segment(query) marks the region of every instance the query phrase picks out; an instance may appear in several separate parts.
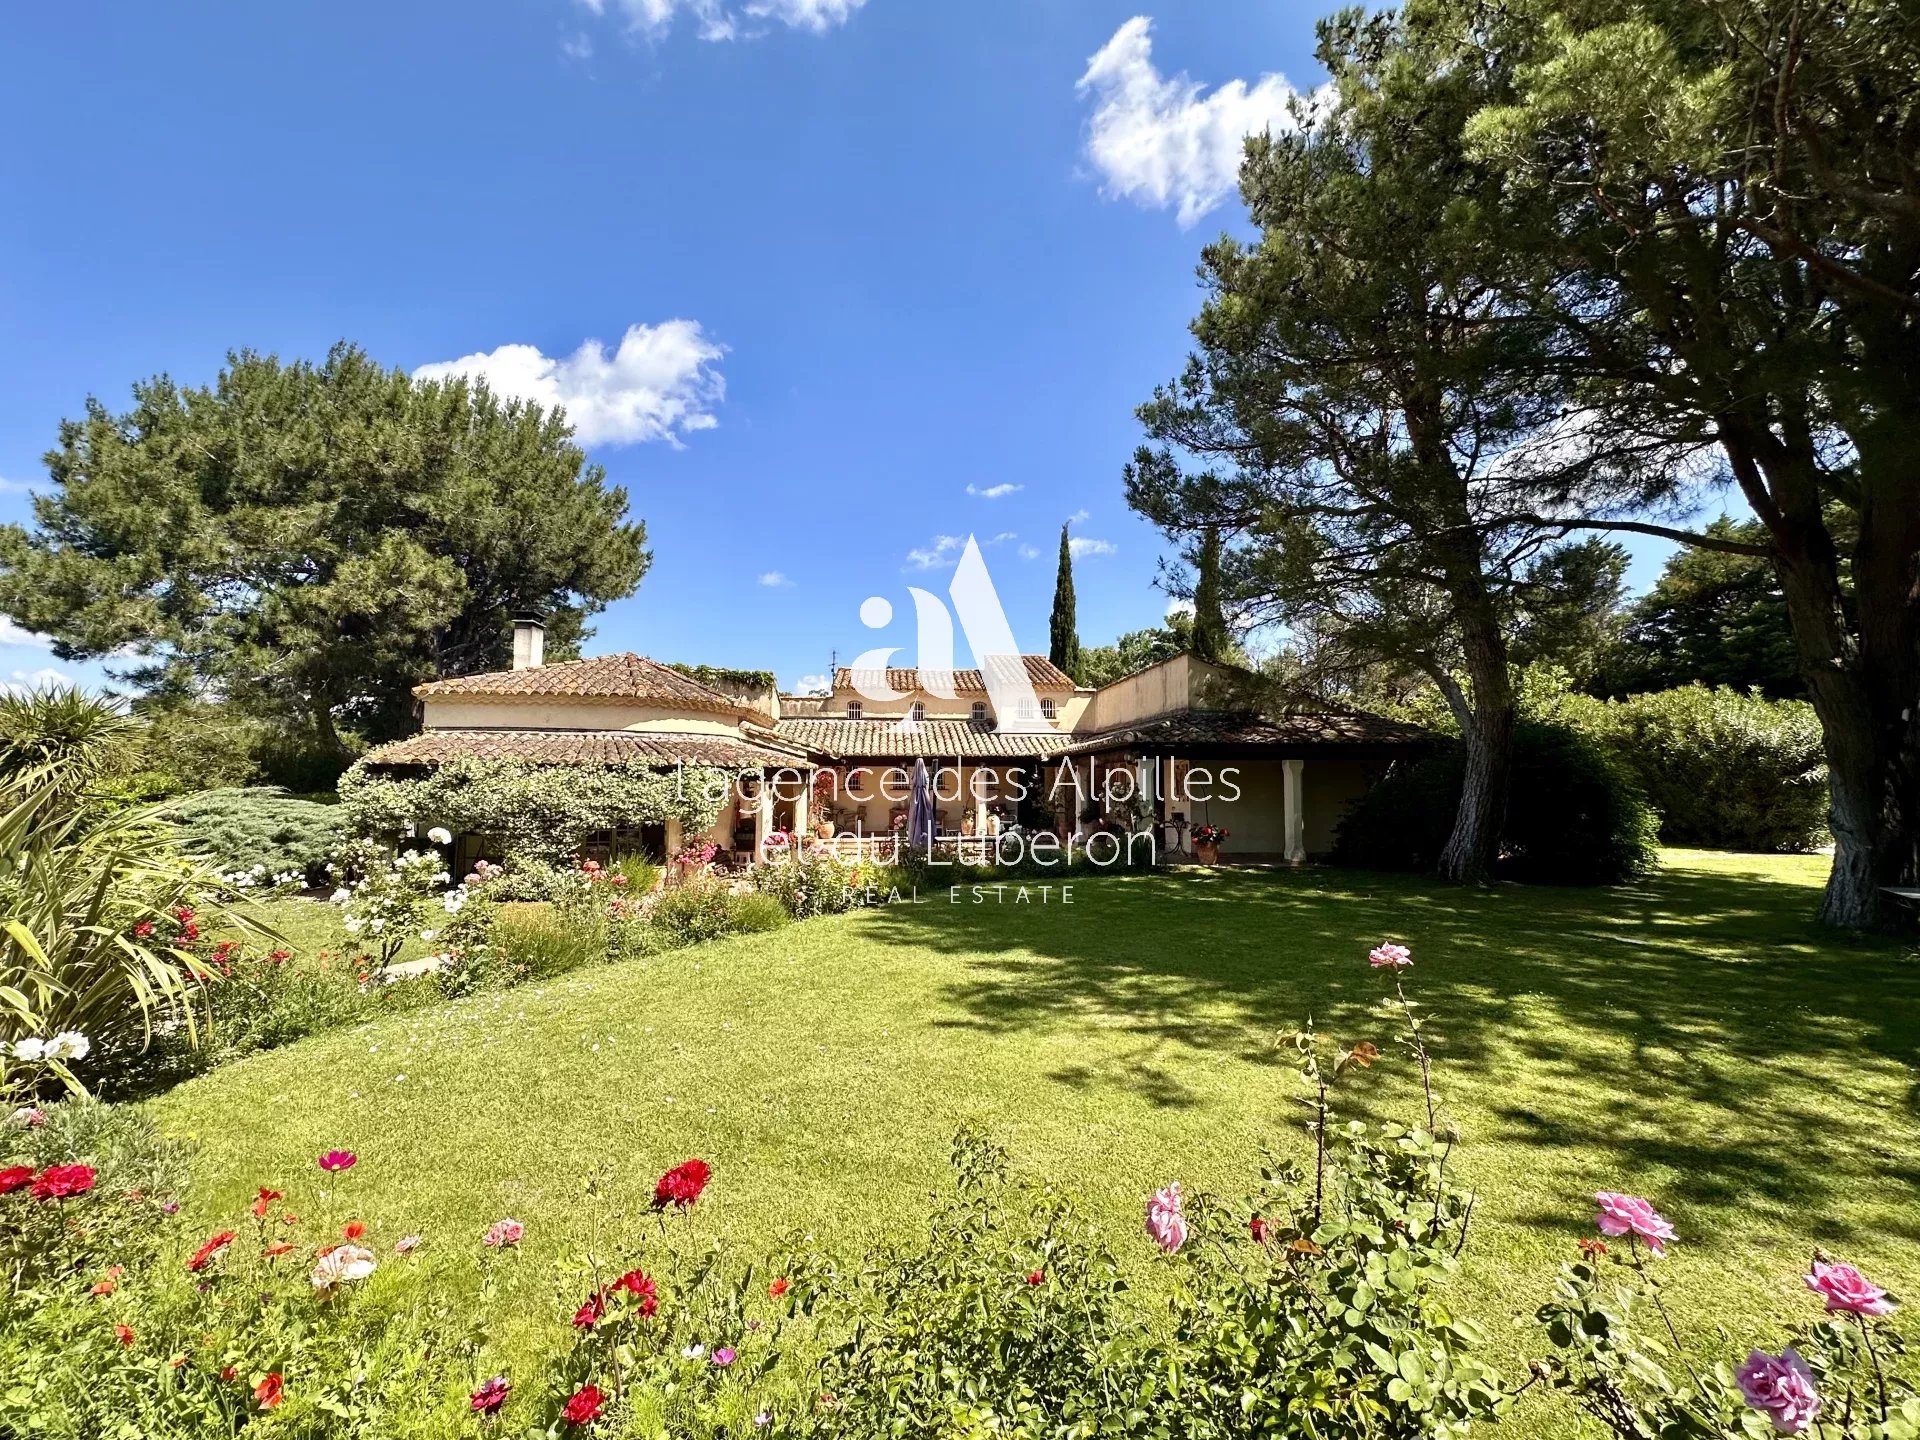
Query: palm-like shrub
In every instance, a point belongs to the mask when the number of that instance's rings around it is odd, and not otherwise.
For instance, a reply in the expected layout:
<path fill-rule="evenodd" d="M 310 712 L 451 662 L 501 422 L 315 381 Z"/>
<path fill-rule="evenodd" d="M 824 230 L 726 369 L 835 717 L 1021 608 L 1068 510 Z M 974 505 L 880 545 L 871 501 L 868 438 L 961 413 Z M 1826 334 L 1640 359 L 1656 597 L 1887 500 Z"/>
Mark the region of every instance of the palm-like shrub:
<path fill-rule="evenodd" d="M 0 707 L 0 1043 L 0 1096 L 37 1086 L 47 1070 L 78 1089 L 69 1064 L 90 1049 L 112 1050 L 145 1044 L 156 1026 L 182 1028 L 193 1039 L 207 972 L 187 947 L 205 926 L 257 931 L 259 926 L 223 906 L 217 876 L 177 853 L 161 807 L 129 807 L 101 800 L 96 788 L 125 732 L 126 722 L 101 701 L 71 694 L 27 697 Z M 45 1054 L 42 1042 L 54 1036 L 87 1037 Z"/>

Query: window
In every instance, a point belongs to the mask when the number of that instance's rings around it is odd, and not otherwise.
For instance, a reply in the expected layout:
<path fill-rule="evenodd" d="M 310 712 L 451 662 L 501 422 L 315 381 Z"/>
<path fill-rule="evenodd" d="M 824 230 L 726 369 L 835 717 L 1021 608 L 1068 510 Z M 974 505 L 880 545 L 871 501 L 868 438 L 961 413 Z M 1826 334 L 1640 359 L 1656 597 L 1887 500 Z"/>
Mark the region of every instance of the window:
<path fill-rule="evenodd" d="M 1043 697 L 1040 701 L 1041 715 L 1048 720 L 1056 719 L 1056 705 L 1053 699 Z"/>
<path fill-rule="evenodd" d="M 985 702 L 976 701 L 971 704 L 970 717 L 975 723 L 985 721 L 987 717 L 987 706 Z"/>
<path fill-rule="evenodd" d="M 863 707 L 861 701 L 848 701 L 846 707 L 846 718 L 850 720 L 860 720 L 863 715 Z"/>
<path fill-rule="evenodd" d="M 910 706 L 909 717 L 912 723 L 918 724 L 924 721 L 926 717 L 926 708 L 923 702 L 916 701 Z"/>

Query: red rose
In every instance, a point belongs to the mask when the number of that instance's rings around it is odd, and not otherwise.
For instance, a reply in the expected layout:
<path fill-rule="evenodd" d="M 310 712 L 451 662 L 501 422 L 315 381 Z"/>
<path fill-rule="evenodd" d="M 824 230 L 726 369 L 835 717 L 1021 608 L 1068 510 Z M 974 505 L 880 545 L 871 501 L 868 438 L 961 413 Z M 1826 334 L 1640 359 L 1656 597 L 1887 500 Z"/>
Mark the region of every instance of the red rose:
<path fill-rule="evenodd" d="M 138 923 L 133 929 L 134 937 L 142 939 L 150 938 L 155 934 L 156 928 L 155 923 L 149 919 Z"/>
<path fill-rule="evenodd" d="M 575 1328 L 590 1329 L 606 1314 L 604 1295 L 596 1291 L 576 1312 L 571 1320 Z"/>
<path fill-rule="evenodd" d="M 33 1182 L 34 1172 L 31 1166 L 14 1166 L 0 1170 L 0 1195 L 5 1195 L 26 1187 Z"/>
<path fill-rule="evenodd" d="M 33 1182 L 31 1195 L 36 1200 L 62 1199 L 83 1194 L 93 1189 L 96 1173 L 90 1166 L 77 1165 L 51 1166 L 40 1173 Z"/>
<path fill-rule="evenodd" d="M 276 1407 L 282 1402 L 284 1389 L 283 1377 L 278 1371 L 265 1376 L 254 1388 L 255 1397 L 261 1409 L 268 1410 Z"/>
<path fill-rule="evenodd" d="M 1249 1229 L 1252 1238 L 1256 1243 L 1264 1245 L 1267 1241 L 1269 1233 L 1269 1223 L 1262 1217 L 1256 1215 L 1251 1219 Z"/>
<path fill-rule="evenodd" d="M 511 1382 L 504 1376 L 498 1376 L 483 1382 L 470 1396 L 470 1405 L 473 1412 L 488 1415 L 495 1413 L 501 1408 L 511 1391 Z"/>
<path fill-rule="evenodd" d="M 135 1333 L 132 1328 L 124 1324 L 117 1324 L 113 1327 L 116 1338 L 123 1347 L 131 1347 L 135 1341 Z"/>
<path fill-rule="evenodd" d="M 613 1283 L 611 1290 L 626 1292 L 639 1302 L 639 1312 L 644 1317 L 650 1317 L 656 1313 L 658 1306 L 656 1283 L 642 1271 L 636 1269 L 626 1273 Z"/>
<path fill-rule="evenodd" d="M 605 1401 L 601 1391 L 594 1384 L 586 1384 L 570 1397 L 563 1408 L 563 1418 L 567 1424 L 576 1426 L 589 1424 L 601 1416 Z"/>
<path fill-rule="evenodd" d="M 696 1158 L 687 1160 L 665 1173 L 657 1182 L 654 1203 L 655 1209 L 663 1209 L 670 1205 L 683 1209 L 688 1208 L 698 1200 L 710 1178 L 711 1168 L 705 1161 Z"/>
<path fill-rule="evenodd" d="M 1025 1278 L 1026 1282 L 1029 1286 L 1037 1286 L 1043 1284 L 1046 1277 L 1043 1269 L 1035 1269 L 1027 1274 Z"/>
<path fill-rule="evenodd" d="M 768 1287 L 768 1293 L 770 1297 L 777 1299 L 785 1295 L 790 1287 L 790 1281 L 783 1276 L 774 1280 Z"/>
<path fill-rule="evenodd" d="M 211 1261 L 233 1242 L 236 1236 L 234 1231 L 222 1231 L 210 1238 L 193 1256 L 187 1263 L 187 1267 L 190 1272 L 197 1273 L 205 1269 Z"/>

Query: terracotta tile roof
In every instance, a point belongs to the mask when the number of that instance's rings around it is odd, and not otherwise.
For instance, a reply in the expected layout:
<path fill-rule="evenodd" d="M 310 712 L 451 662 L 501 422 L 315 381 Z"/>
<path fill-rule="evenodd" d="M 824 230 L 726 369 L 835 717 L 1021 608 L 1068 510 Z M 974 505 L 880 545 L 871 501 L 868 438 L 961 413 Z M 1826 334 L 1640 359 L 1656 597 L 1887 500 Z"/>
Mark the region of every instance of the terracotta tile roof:
<path fill-rule="evenodd" d="M 836 759 L 954 758 L 1022 758 L 1057 755 L 1073 738 L 1061 732 L 1023 733 L 998 731 L 990 722 L 931 719 L 919 723 L 911 732 L 899 729 L 897 718 L 862 720 L 796 718 L 782 720 L 776 728 L 780 739 Z"/>
<path fill-rule="evenodd" d="M 628 652 L 514 670 L 489 672 L 425 683 L 415 688 L 414 694 L 420 698 L 457 697 L 474 700 L 563 698 L 572 699 L 638 699 L 683 708 L 738 713 L 744 708 L 739 702 L 706 685 L 649 658 Z"/>
<path fill-rule="evenodd" d="M 375 749 L 365 759 L 373 765 L 431 765 L 462 758 L 515 760 L 535 764 L 600 764 L 633 763 L 666 766 L 682 763 L 737 769 L 806 765 L 805 753 L 787 744 L 710 734 L 659 731 L 507 730 L 436 729 Z"/>
<path fill-rule="evenodd" d="M 1353 709 L 1331 706 L 1284 711 L 1276 714 L 1199 711 L 1179 712 L 1075 739 L 1065 753 L 1080 754 L 1115 748 L 1213 746 L 1295 748 L 1373 745 L 1401 746 L 1433 742 L 1436 737 L 1422 728 Z"/>
<path fill-rule="evenodd" d="M 1044 655 L 1020 656 L 1028 682 L 1036 688 L 1074 689 L 1074 681 Z M 922 670 L 914 668 L 890 668 L 885 671 L 887 687 L 896 692 L 909 692 L 922 690 Z M 953 670 L 952 688 L 956 694 L 988 693 L 982 670 L 977 668 Z M 852 666 L 836 668 L 833 687 L 836 692 L 854 689 Z"/>

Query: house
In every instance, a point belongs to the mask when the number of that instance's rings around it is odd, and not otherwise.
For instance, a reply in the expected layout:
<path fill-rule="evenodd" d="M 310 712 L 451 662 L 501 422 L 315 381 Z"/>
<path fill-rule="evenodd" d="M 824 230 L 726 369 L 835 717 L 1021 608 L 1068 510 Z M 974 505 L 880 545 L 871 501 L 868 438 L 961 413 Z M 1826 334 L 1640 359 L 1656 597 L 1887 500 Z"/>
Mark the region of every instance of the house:
<path fill-rule="evenodd" d="M 1393 758 L 1434 738 L 1420 728 L 1320 701 L 1261 712 L 1235 706 L 1227 669 L 1181 654 L 1097 689 L 1079 686 L 1042 656 L 1019 657 L 1033 713 L 1002 717 L 981 670 L 836 672 L 828 695 L 803 697 L 717 686 L 642 656 L 624 653 L 544 665 L 540 623 L 522 619 L 515 624 L 514 668 L 420 685 L 421 733 L 375 750 L 364 763 L 377 772 L 404 774 L 459 758 L 506 759 L 541 765 L 636 763 L 650 767 L 715 766 L 734 776 L 732 793 L 706 839 L 743 857 L 764 854 L 771 836 L 829 825 L 838 848 L 889 847 L 906 811 L 914 762 L 927 762 L 939 832 L 975 849 L 1012 828 L 1082 837 L 1104 817 L 1136 830 L 1149 822 L 1165 848 L 1178 851 L 1193 825 L 1224 826 L 1233 858 L 1299 861 L 1330 851 L 1339 817 Z M 693 839 L 668 820 L 653 833 L 606 839 L 665 857 Z M 485 854 L 485 837 L 467 837 L 456 864 Z"/>

